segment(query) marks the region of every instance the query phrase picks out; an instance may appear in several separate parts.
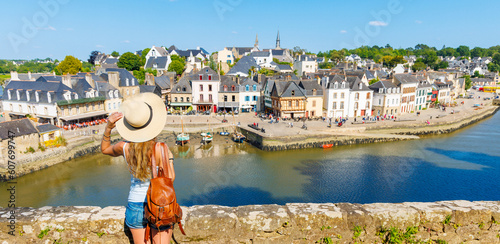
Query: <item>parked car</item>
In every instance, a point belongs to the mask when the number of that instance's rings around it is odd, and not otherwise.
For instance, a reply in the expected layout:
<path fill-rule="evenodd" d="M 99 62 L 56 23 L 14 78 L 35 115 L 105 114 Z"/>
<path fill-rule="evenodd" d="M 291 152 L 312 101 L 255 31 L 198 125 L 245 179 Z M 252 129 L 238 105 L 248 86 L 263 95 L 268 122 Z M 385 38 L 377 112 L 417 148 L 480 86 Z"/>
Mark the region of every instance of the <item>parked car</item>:
<path fill-rule="evenodd" d="M 188 112 L 187 111 L 186 115 L 195 115 L 195 111 L 194 110 L 192 110 Z"/>
<path fill-rule="evenodd" d="M 484 100 L 490 100 L 492 98 L 488 97 L 485 97 Z"/>

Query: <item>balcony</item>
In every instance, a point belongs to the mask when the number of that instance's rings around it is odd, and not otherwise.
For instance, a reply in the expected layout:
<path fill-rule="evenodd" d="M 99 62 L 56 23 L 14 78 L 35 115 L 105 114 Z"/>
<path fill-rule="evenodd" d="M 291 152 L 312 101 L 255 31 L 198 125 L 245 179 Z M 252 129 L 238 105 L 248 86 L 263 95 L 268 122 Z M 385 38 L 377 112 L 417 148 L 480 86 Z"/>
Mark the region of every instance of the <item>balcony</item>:
<path fill-rule="evenodd" d="M 201 100 L 199 100 L 194 104 L 213 104 L 213 100 L 211 99 L 205 99 Z"/>

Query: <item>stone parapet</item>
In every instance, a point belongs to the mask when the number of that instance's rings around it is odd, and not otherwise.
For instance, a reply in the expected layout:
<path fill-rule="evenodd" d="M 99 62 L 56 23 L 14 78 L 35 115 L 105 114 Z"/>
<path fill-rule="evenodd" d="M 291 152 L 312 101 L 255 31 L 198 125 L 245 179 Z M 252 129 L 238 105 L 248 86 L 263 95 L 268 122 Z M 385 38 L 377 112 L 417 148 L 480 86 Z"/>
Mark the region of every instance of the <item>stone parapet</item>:
<path fill-rule="evenodd" d="M 323 243 L 390 243 L 389 238 L 394 244 L 398 240 L 409 243 L 420 241 L 427 243 L 500 243 L 500 202 L 443 201 L 427 203 L 376 203 L 372 204 L 328 203 L 321 204 L 305 203 L 289 203 L 284 206 L 276 205 L 254 205 L 235 207 L 214 206 L 214 205 L 183 207 L 184 216 L 183 223 L 187 236 L 182 236 L 177 227 L 174 232 L 178 242 L 205 243 L 313 243 L 317 241 Z M 30 208 L 0 209 L 0 243 L 129 243 L 130 232 L 124 228 L 125 207 L 44 207 L 36 209 Z"/>

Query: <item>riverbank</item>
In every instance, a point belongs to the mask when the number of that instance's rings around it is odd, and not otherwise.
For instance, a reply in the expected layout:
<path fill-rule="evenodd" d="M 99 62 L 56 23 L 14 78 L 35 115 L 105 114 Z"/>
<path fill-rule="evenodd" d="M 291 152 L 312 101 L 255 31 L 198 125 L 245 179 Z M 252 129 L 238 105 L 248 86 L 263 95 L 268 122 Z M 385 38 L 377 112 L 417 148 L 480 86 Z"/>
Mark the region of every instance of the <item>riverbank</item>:
<path fill-rule="evenodd" d="M 206 243 L 313 243 L 317 241 L 323 243 L 348 243 L 361 242 L 368 243 L 385 242 L 389 237 L 393 241 L 409 242 L 414 241 L 445 243 L 500 243 L 500 202 L 443 201 L 439 202 L 421 203 L 417 202 L 392 204 L 386 203 L 363 204 L 333 203 L 316 204 L 310 203 L 291 203 L 284 205 L 254 205 L 235 207 L 230 207 L 211 205 L 203 206 L 183 207 L 183 225 L 187 236 L 182 236 L 177 227 L 173 232 L 179 242 Z M 0 243 L 64 243 L 68 242 L 109 243 L 129 243 L 129 231 L 124 229 L 124 219 L 125 207 L 55 207 L 0 209 Z"/>

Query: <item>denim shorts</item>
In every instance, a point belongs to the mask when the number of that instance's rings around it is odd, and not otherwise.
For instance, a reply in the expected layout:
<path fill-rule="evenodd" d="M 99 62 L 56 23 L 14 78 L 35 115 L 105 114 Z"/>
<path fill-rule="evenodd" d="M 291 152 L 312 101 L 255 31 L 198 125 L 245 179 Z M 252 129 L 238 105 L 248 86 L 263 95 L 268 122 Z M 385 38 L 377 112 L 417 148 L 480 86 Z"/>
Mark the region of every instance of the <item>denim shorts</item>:
<path fill-rule="evenodd" d="M 148 223 L 145 217 L 144 218 L 145 212 L 144 207 L 146 206 L 146 202 L 128 202 L 127 207 L 126 205 L 125 220 L 125 224 L 131 229 L 137 229 L 146 228 Z M 162 231 L 167 230 L 171 228 L 171 226 L 160 226 L 160 231 Z M 157 230 L 156 226 L 149 226 L 153 229 Z"/>
<path fill-rule="evenodd" d="M 146 228 L 147 226 L 147 221 L 144 217 L 145 212 L 144 208 L 146 204 L 145 202 L 128 202 L 127 207 L 126 205 L 125 219 L 125 223 L 129 228 L 134 229 Z"/>

